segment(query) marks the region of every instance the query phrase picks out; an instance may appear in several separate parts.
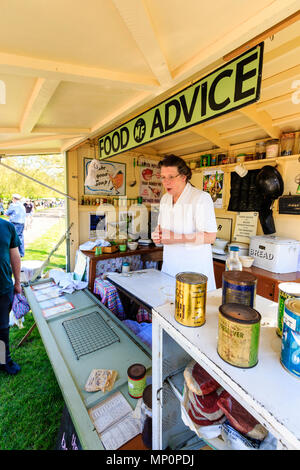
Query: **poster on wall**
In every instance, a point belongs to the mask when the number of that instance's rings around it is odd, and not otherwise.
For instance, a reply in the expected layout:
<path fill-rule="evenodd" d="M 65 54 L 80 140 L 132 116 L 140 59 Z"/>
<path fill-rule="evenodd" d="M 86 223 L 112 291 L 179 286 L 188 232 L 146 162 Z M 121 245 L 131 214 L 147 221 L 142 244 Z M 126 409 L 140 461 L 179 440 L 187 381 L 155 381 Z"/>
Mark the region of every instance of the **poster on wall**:
<path fill-rule="evenodd" d="M 102 194 L 114 196 L 124 196 L 126 193 L 126 164 L 122 163 L 105 161 L 98 161 L 88 158 L 84 158 L 84 180 L 85 182 L 89 181 L 89 184 L 84 183 L 84 195 L 98 195 Z M 91 162 L 92 166 L 90 168 Z"/>
<path fill-rule="evenodd" d="M 139 195 L 143 198 L 143 202 L 150 203 L 159 203 L 162 195 L 162 184 L 160 178 L 160 170 L 158 166 L 158 162 L 153 160 L 144 160 L 140 162 L 140 188 Z"/>
<path fill-rule="evenodd" d="M 212 170 L 208 171 L 205 171 L 203 175 L 203 190 L 210 194 L 214 203 L 214 208 L 222 208 L 223 204 L 223 192 L 224 172 L 219 170 Z"/>

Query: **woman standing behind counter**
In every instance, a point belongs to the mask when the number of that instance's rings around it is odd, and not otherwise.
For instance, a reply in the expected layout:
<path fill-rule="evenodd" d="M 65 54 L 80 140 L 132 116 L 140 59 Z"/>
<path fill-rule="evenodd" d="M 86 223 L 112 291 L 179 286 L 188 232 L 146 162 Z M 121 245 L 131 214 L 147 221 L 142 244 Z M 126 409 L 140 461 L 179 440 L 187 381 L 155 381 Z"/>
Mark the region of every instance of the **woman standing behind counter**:
<path fill-rule="evenodd" d="M 189 183 L 192 173 L 184 160 L 174 155 L 169 155 L 159 162 L 162 183 L 166 192 L 161 199 L 158 225 L 152 234 L 152 238 L 155 243 L 164 245 L 162 271 L 174 277 L 180 272 L 189 271 L 205 274 L 208 278 L 207 287 L 208 292 L 216 288 L 214 274 L 211 244 L 215 241 L 217 230 L 213 202 L 209 194 L 196 188 Z"/>

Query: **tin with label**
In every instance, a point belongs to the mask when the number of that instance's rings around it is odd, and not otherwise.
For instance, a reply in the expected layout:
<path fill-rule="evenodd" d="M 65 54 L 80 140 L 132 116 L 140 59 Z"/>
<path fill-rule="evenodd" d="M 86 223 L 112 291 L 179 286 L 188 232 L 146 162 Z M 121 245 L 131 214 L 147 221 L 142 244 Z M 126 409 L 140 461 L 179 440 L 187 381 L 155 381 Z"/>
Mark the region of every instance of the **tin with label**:
<path fill-rule="evenodd" d="M 290 298 L 300 298 L 300 283 L 292 282 L 286 282 L 284 283 L 280 283 L 278 287 L 279 288 L 278 303 L 277 329 L 276 331 L 278 336 L 282 337 L 283 322 L 284 310 L 285 305 L 285 301 Z"/>
<path fill-rule="evenodd" d="M 218 340 L 218 353 L 224 361 L 234 366 L 242 368 L 250 368 L 255 366 L 258 361 L 258 349 L 259 343 L 261 315 L 255 310 L 247 305 L 232 303 L 224 304 L 219 307 Z"/>
<path fill-rule="evenodd" d="M 254 308 L 255 305 L 256 291 L 257 279 L 252 273 L 245 271 L 225 271 L 222 275 L 222 304 L 233 303 L 244 304 Z"/>
<path fill-rule="evenodd" d="M 300 299 L 291 298 L 286 300 L 285 304 L 283 322 L 282 342 L 281 349 L 281 362 L 284 368 L 293 375 L 300 378 Z"/>
<path fill-rule="evenodd" d="M 205 322 L 206 297 L 208 277 L 200 273 L 188 272 L 183 272 L 176 275 L 176 291 L 175 314 L 175 320 L 179 323 L 185 326 L 195 327 L 202 326 Z"/>
<path fill-rule="evenodd" d="M 143 392 L 146 386 L 146 369 L 144 365 L 136 363 L 137 364 L 134 364 L 129 367 L 127 372 L 128 376 L 128 391 L 129 395 L 133 398 L 140 398 L 143 396 Z"/>

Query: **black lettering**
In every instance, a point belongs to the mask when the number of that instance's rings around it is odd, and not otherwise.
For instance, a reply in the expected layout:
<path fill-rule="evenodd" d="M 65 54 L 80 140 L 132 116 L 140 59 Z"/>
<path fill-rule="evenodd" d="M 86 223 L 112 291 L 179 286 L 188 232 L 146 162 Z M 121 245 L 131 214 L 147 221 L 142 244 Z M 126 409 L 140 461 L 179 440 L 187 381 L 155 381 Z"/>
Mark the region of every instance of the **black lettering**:
<path fill-rule="evenodd" d="M 115 132 L 114 133 L 112 137 L 112 147 L 114 152 L 118 151 L 120 144 L 120 136 L 118 132 L 117 131 Z"/>
<path fill-rule="evenodd" d="M 206 114 L 207 104 L 207 82 L 204 82 L 201 86 L 201 116 L 203 116 Z"/>
<path fill-rule="evenodd" d="M 179 102 L 177 100 L 173 100 L 166 104 L 165 109 L 165 131 L 167 131 L 174 127 L 178 121 L 179 119 L 181 110 Z M 175 107 L 176 113 L 172 123 L 171 121 L 170 123 L 170 109 L 171 107 Z"/>
<path fill-rule="evenodd" d="M 102 150 L 104 150 L 103 145 L 103 140 L 102 138 L 99 142 L 99 149 L 100 157 L 102 157 Z"/>
<path fill-rule="evenodd" d="M 218 84 L 223 78 L 231 76 L 233 71 L 231 70 L 225 70 L 219 74 L 214 80 L 210 88 L 209 93 L 209 104 L 211 109 L 217 111 L 222 109 L 230 103 L 230 99 L 226 98 L 223 102 L 219 103 L 218 104 L 215 100 L 215 91 Z"/>
<path fill-rule="evenodd" d="M 150 137 L 153 137 L 154 132 L 156 128 L 159 128 L 160 133 L 163 133 L 164 131 L 161 117 L 159 109 L 156 109 L 153 121 Z"/>
<path fill-rule="evenodd" d="M 255 92 L 255 88 L 253 87 L 247 90 L 242 91 L 244 82 L 249 79 L 256 75 L 256 67 L 244 73 L 244 67 L 253 61 L 257 59 L 257 51 L 255 53 L 243 60 L 237 64 L 236 73 L 236 78 L 234 98 L 235 102 L 245 98 L 251 95 Z"/>
<path fill-rule="evenodd" d="M 125 148 L 127 146 L 129 139 L 129 132 L 127 127 L 122 127 L 120 131 L 121 135 L 121 149 Z M 124 142 L 124 136 L 126 140 Z"/>
<path fill-rule="evenodd" d="M 104 150 L 107 156 L 110 153 L 111 149 L 111 140 L 109 136 L 106 136 L 104 142 Z M 107 142 L 108 144 L 108 149 L 107 146 Z"/>
<path fill-rule="evenodd" d="M 192 118 L 198 95 L 200 86 L 197 86 L 194 90 L 194 91 L 192 100 L 189 111 L 187 108 L 186 100 L 184 95 L 180 96 L 180 100 L 182 108 L 185 118 L 186 123 L 190 122 L 191 118 Z"/>

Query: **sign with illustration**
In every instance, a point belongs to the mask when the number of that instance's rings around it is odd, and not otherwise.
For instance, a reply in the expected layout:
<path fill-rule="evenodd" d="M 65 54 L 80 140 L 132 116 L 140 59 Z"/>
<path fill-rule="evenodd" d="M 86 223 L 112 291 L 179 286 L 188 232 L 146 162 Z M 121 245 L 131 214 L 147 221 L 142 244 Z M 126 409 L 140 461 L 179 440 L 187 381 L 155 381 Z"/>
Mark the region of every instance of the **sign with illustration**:
<path fill-rule="evenodd" d="M 84 161 L 84 195 L 101 194 L 118 196 L 122 196 L 126 194 L 126 164 L 123 163 L 102 161 L 94 159 L 85 158 Z"/>
<path fill-rule="evenodd" d="M 213 201 L 216 208 L 222 208 L 223 204 L 223 190 L 224 172 L 219 170 L 212 170 L 210 171 L 205 171 L 203 175 L 203 190 L 207 192 L 211 195 Z"/>
<path fill-rule="evenodd" d="M 160 178 L 160 170 L 158 166 L 158 162 L 153 160 L 143 160 L 138 163 L 142 166 L 139 166 L 140 170 L 140 190 L 139 195 L 143 198 L 143 202 L 150 203 L 157 203 L 160 201 L 162 193 L 162 184 Z"/>
<path fill-rule="evenodd" d="M 99 156 L 101 160 L 137 147 L 204 122 L 224 114 L 258 101 L 260 93 L 263 57 L 263 42 L 238 57 L 227 63 L 161 103 L 153 107 L 107 134 L 99 138 Z"/>

